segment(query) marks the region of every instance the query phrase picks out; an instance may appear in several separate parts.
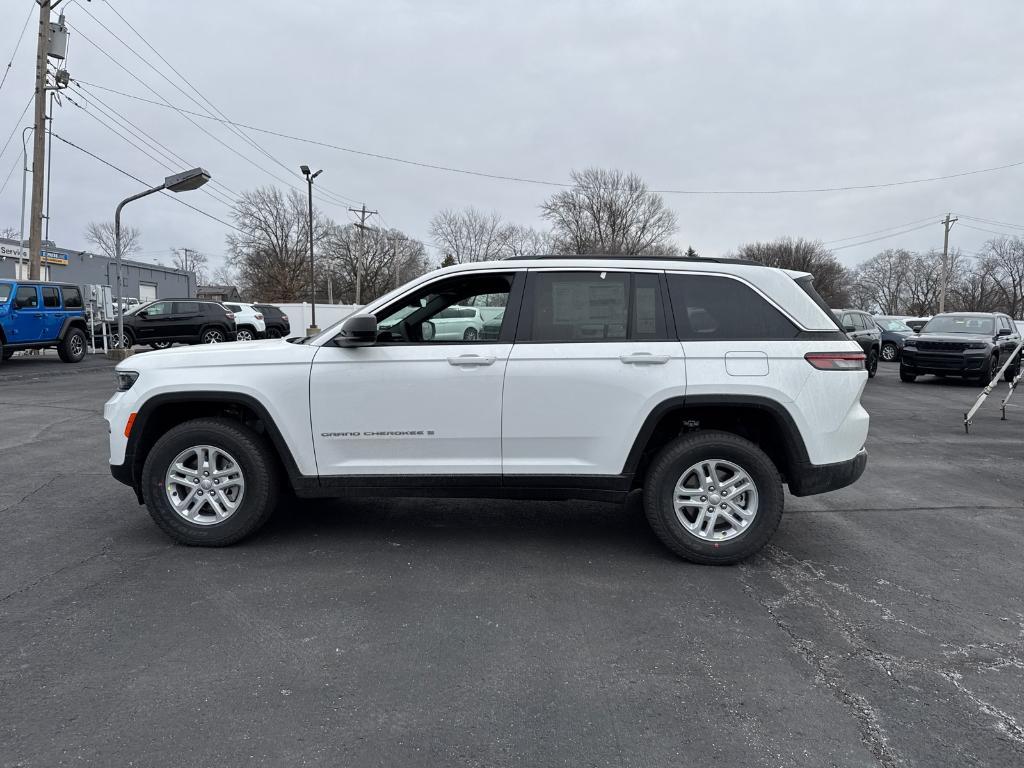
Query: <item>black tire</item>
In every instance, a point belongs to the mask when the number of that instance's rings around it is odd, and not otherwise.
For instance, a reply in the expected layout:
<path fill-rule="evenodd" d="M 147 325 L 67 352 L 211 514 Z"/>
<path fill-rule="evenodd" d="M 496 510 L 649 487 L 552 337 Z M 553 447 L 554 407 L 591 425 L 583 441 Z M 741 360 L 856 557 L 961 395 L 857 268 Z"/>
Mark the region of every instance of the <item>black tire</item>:
<path fill-rule="evenodd" d="M 272 328 L 268 327 L 266 334 L 267 338 L 275 339 L 283 337 L 281 331 L 277 328 Z"/>
<path fill-rule="evenodd" d="M 983 386 L 987 385 L 996 375 L 999 369 L 1000 364 L 997 356 L 993 355 L 989 359 L 988 363 L 984 368 L 982 373 L 976 378 L 976 381 Z"/>
<path fill-rule="evenodd" d="M 236 341 L 252 341 L 257 339 L 258 335 L 255 328 L 248 326 L 239 326 L 236 331 Z"/>
<path fill-rule="evenodd" d="M 218 418 L 201 418 L 175 426 L 158 439 L 149 451 L 144 464 L 141 484 L 143 496 L 149 513 L 160 529 L 177 542 L 192 546 L 228 546 L 254 533 L 265 524 L 272 514 L 277 500 L 278 484 L 275 459 L 271 450 L 261 437 L 237 422 Z M 210 445 L 228 452 L 237 462 L 244 476 L 245 490 L 238 509 L 221 522 L 209 525 L 199 525 L 180 516 L 171 505 L 165 490 L 165 476 L 168 466 L 183 451 L 196 445 Z"/>
<path fill-rule="evenodd" d="M 170 348 L 174 343 L 170 341 L 156 341 L 149 344 L 150 347 L 155 350 L 158 350 Z"/>
<path fill-rule="evenodd" d="M 211 327 L 203 328 L 200 334 L 200 341 L 205 344 L 214 343 L 222 343 L 226 341 L 226 335 L 221 328 L 215 326 Z"/>
<path fill-rule="evenodd" d="M 0 343 L 0 362 L 7 361 L 13 356 L 14 352 L 13 350 L 4 349 L 2 343 Z"/>
<path fill-rule="evenodd" d="M 875 349 L 871 349 L 867 356 L 866 367 L 869 378 L 874 378 L 877 372 L 879 357 L 879 352 Z"/>
<path fill-rule="evenodd" d="M 135 344 L 135 340 L 131 333 L 126 329 L 124 332 L 125 341 L 124 348 L 131 349 Z M 117 336 L 116 329 L 112 332 L 111 341 L 113 348 L 121 348 L 122 344 L 118 341 Z"/>
<path fill-rule="evenodd" d="M 752 442 L 729 432 L 708 431 L 689 434 L 673 441 L 660 451 L 648 470 L 644 486 L 644 509 L 650 527 L 666 547 L 682 558 L 698 564 L 727 565 L 741 561 L 762 549 L 778 527 L 783 512 L 784 496 L 778 470 L 766 454 Z M 687 468 L 701 461 L 714 459 L 729 461 L 743 469 L 753 481 L 758 494 L 758 509 L 749 527 L 731 539 L 720 541 L 703 540 L 688 531 L 677 518 L 674 503 L 675 485 Z"/>
<path fill-rule="evenodd" d="M 84 332 L 81 328 L 73 327 L 67 330 L 64 337 L 57 346 L 58 354 L 62 362 L 69 363 L 78 363 L 82 361 L 86 354 L 86 337 Z"/>
<path fill-rule="evenodd" d="M 464 332 L 463 340 L 469 341 L 473 341 L 477 340 L 479 336 L 478 331 L 474 328 L 467 328 Z"/>
<path fill-rule="evenodd" d="M 1021 364 L 1018 359 L 1018 362 L 1008 368 L 1004 373 L 1004 381 L 1011 382 L 1020 372 L 1021 368 Z"/>
<path fill-rule="evenodd" d="M 916 381 L 917 375 L 907 368 L 901 364 L 899 374 L 901 381 L 907 383 L 912 383 Z"/>
<path fill-rule="evenodd" d="M 887 342 L 882 345 L 880 355 L 881 360 L 887 362 L 896 362 L 899 358 L 899 350 L 896 344 L 891 342 Z"/>

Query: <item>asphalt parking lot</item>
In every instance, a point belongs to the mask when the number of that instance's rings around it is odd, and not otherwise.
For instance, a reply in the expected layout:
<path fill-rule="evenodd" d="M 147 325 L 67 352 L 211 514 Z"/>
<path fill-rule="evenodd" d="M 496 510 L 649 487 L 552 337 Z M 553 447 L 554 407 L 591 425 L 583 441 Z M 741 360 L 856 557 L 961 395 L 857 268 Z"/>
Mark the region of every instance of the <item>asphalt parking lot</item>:
<path fill-rule="evenodd" d="M 691 566 L 667 554 L 647 528 L 636 498 L 629 504 L 373 500 L 284 504 L 264 533 L 223 551 L 173 546 L 154 526 L 129 489 L 109 478 L 102 406 L 113 385 L 109 364 L 95 359 L 81 366 L 15 358 L 0 369 L 0 765 L 531 766 L 1010 766 L 1024 763 L 1024 407 L 1002 422 L 992 401 L 966 436 L 960 421 L 977 388 L 929 380 L 900 384 L 894 365 L 882 365 L 863 399 L 873 418 L 868 472 L 857 485 L 831 495 L 787 500 L 787 515 L 768 550 L 738 568 Z"/>

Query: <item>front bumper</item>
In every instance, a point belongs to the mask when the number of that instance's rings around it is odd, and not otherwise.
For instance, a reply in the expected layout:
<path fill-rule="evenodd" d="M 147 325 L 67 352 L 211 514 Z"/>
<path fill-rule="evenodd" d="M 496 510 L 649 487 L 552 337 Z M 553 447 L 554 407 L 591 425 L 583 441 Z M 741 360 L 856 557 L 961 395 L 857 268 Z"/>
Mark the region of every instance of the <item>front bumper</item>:
<path fill-rule="evenodd" d="M 931 373 L 940 373 L 954 375 L 972 375 L 982 372 L 991 354 L 991 350 L 973 350 L 962 352 L 948 352 L 919 350 L 914 347 L 904 347 L 902 354 L 901 361 L 904 367 L 918 373 L 924 374 Z"/>
<path fill-rule="evenodd" d="M 808 496 L 836 490 L 850 485 L 858 480 L 864 472 L 867 464 L 867 451 L 862 448 L 854 458 L 846 461 L 823 465 L 816 465 L 808 463 L 797 464 L 787 478 L 789 489 L 794 496 Z"/>

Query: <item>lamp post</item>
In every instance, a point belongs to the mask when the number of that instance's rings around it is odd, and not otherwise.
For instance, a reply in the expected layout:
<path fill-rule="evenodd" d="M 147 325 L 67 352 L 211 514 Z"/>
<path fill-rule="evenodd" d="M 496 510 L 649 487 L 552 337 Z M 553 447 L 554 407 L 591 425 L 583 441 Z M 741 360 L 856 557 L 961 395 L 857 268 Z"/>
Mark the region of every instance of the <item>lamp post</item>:
<path fill-rule="evenodd" d="M 301 165 L 300 170 L 306 177 L 308 188 L 308 228 L 309 250 L 310 286 L 311 318 L 311 325 L 307 328 L 306 335 L 311 336 L 319 334 L 320 330 L 316 325 L 315 310 L 315 277 L 313 231 L 313 205 L 312 192 L 313 180 L 322 173 L 322 169 L 312 173 L 308 165 Z"/>
<path fill-rule="evenodd" d="M 122 208 L 130 202 L 163 190 L 167 190 L 177 193 L 197 189 L 210 180 L 210 174 L 202 168 L 195 168 L 165 178 L 163 184 L 124 199 L 118 205 L 115 212 L 114 234 L 115 240 L 116 277 L 117 287 L 116 294 L 118 305 L 118 329 L 117 346 L 107 353 L 113 359 L 124 359 L 132 353 L 125 344 L 123 317 L 124 311 L 122 299 L 122 262 L 120 217 Z"/>

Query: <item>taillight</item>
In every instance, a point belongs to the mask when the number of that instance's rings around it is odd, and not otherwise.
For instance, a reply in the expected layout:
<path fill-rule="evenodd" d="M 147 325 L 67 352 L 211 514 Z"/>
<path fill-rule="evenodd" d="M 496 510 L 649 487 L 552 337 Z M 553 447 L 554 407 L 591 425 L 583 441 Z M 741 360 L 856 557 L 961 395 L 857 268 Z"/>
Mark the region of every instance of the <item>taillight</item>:
<path fill-rule="evenodd" d="M 258 320 L 263 320 L 264 318 L 262 314 L 258 313 L 254 317 Z"/>
<path fill-rule="evenodd" d="M 233 312 L 229 311 L 225 313 L 228 320 L 233 320 L 235 319 L 235 315 Z"/>
<path fill-rule="evenodd" d="M 864 369 L 866 357 L 863 352 L 813 352 L 805 354 L 805 359 L 813 366 L 820 370 L 839 370 L 844 371 Z"/>

